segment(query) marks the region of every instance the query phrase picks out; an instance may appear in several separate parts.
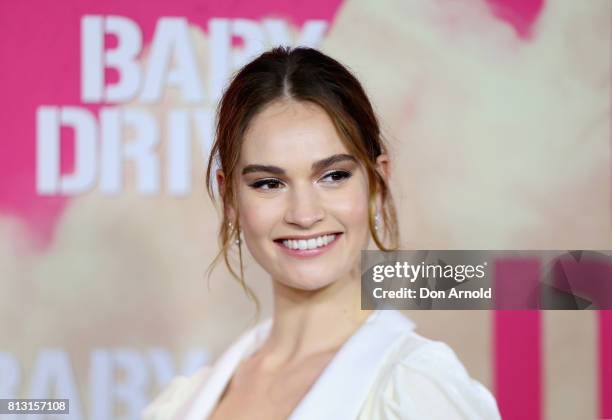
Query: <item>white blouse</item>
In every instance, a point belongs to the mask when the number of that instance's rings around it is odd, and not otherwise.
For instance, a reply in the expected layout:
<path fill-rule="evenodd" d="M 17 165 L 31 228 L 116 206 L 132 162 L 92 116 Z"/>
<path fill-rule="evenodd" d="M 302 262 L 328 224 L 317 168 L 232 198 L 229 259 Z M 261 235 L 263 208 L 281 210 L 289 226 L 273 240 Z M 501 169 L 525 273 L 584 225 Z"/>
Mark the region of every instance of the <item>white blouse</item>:
<path fill-rule="evenodd" d="M 414 332 L 415 324 L 395 310 L 382 310 L 374 312 L 342 347 L 291 414 L 289 420 L 424 420 L 492 420 L 501 419 L 495 399 L 484 386 L 470 377 L 452 349 L 443 343 L 427 339 Z M 259 349 L 269 334 L 272 321 L 269 319 L 245 333 L 210 367 L 203 367 L 190 377 L 180 376 L 174 379 L 162 393 L 143 411 L 143 420 L 201 420 L 210 416 L 239 363 Z"/>

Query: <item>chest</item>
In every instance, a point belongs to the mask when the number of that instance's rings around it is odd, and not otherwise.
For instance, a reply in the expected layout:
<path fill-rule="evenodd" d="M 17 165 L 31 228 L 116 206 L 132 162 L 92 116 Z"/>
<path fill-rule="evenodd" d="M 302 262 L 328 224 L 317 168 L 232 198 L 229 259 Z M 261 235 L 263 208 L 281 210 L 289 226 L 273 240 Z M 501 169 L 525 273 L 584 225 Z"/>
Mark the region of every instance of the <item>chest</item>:
<path fill-rule="evenodd" d="M 256 370 L 242 369 L 237 370 L 209 420 L 240 420 L 247 419 L 252 420 L 263 419 L 268 420 L 287 419 L 315 383 L 329 361 L 328 357 L 301 364 L 292 368 L 284 369 L 272 374 L 266 374 Z"/>

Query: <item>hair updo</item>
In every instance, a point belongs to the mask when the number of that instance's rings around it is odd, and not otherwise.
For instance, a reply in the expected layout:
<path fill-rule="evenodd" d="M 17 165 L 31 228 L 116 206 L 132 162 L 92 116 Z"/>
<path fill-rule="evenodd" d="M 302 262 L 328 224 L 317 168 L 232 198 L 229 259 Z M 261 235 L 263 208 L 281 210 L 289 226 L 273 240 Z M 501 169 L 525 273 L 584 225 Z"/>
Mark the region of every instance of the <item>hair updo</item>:
<path fill-rule="evenodd" d="M 336 60 L 312 48 L 301 48 L 277 47 L 260 55 L 237 72 L 224 93 L 217 109 L 215 140 L 212 147 L 206 171 L 206 183 L 209 196 L 214 201 L 214 171 L 216 167 L 222 169 L 226 180 L 221 202 L 223 218 L 219 232 L 220 251 L 209 267 L 209 272 L 223 258 L 230 272 L 240 283 L 248 295 L 259 306 L 257 299 L 244 282 L 242 252 L 239 236 L 240 231 L 236 189 L 236 172 L 244 135 L 251 120 L 267 105 L 275 101 L 286 99 L 314 103 L 323 109 L 331 119 L 345 147 L 363 166 L 367 174 L 369 205 L 368 216 L 370 233 L 378 248 L 383 251 L 394 251 L 399 245 L 399 232 L 395 208 L 389 186 L 376 169 L 376 158 L 387 151 L 371 104 L 361 84 L 350 71 Z M 229 252 L 238 239 L 239 272 L 235 270 L 229 260 Z M 382 204 L 380 211 L 382 224 L 381 229 L 375 229 L 376 193 L 380 193 Z M 236 221 L 230 225 L 226 210 L 231 207 L 236 211 Z"/>

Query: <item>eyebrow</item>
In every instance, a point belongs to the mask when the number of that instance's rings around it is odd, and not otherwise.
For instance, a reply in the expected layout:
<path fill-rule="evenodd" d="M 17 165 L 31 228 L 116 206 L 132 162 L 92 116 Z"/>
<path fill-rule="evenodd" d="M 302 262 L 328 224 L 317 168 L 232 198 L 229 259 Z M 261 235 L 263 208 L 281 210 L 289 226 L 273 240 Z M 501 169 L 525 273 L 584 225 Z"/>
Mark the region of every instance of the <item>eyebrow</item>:
<path fill-rule="evenodd" d="M 357 162 L 356 158 L 348 154 L 336 154 L 315 162 L 311 166 L 313 172 L 317 172 L 337 163 L 345 161 Z M 244 175 L 255 172 L 266 172 L 277 175 L 284 175 L 287 173 L 284 169 L 277 166 L 256 164 L 245 165 L 242 171 L 242 175 Z"/>

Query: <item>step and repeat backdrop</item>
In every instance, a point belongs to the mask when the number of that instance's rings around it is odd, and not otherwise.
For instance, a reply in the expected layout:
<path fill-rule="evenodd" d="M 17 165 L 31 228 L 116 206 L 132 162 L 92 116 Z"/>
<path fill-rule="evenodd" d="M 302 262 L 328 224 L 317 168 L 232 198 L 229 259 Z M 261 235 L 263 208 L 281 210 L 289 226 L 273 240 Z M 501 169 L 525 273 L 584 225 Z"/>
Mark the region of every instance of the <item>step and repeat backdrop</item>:
<path fill-rule="evenodd" d="M 610 0 L 538 0 L 240 1 L 202 0 L 148 1 L 39 0 L 0 3 L 0 74 L 2 134 L 0 138 L 0 398 L 70 398 L 70 413 L 61 419 L 137 419 L 142 408 L 177 374 L 187 374 L 212 361 L 242 331 L 257 321 L 255 307 L 221 265 L 208 280 L 204 272 L 217 252 L 218 212 L 205 194 L 204 171 L 212 140 L 215 106 L 232 72 L 256 55 L 275 45 L 315 46 L 349 66 L 365 86 L 379 116 L 392 153 L 392 186 L 399 212 L 403 249 L 522 249 L 533 250 L 612 249 L 612 215 L 610 113 Z M 504 419 L 590 419 L 612 417 L 612 315 L 610 311 L 406 311 L 422 334 L 451 344 L 472 375 L 495 393 Z M 245 277 L 262 302 L 262 319 L 271 313 L 270 280 L 247 254 Z"/>

